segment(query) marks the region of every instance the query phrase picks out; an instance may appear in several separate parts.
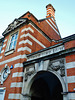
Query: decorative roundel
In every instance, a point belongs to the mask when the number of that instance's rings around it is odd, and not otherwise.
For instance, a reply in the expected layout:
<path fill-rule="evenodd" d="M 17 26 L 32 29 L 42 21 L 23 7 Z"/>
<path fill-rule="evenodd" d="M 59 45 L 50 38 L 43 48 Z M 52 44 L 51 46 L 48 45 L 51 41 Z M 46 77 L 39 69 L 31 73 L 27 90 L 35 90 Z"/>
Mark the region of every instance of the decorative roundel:
<path fill-rule="evenodd" d="M 1 75 L 1 84 L 3 84 L 3 83 L 7 78 L 10 73 L 10 69 L 8 65 L 7 67 L 7 63 L 3 69 L 2 68 Z"/>
<path fill-rule="evenodd" d="M 2 76 L 4 81 L 8 76 L 8 71 L 9 73 L 8 68 L 5 68 L 2 74 L 4 74 Z"/>

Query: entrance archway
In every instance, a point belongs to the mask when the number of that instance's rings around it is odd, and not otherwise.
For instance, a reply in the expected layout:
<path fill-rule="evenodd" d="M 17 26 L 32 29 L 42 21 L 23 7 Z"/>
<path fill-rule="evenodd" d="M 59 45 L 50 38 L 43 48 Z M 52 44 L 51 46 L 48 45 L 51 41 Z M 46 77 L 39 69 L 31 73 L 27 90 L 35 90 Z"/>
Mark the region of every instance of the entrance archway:
<path fill-rule="evenodd" d="M 43 72 L 38 72 L 38 73 L 35 77 L 30 89 L 31 100 L 63 100 L 63 96 L 62 96 L 61 92 L 63 92 L 61 83 L 60 82 L 58 78 L 57 79 L 57 75 L 56 77 L 53 73 L 45 71 L 41 71 Z"/>

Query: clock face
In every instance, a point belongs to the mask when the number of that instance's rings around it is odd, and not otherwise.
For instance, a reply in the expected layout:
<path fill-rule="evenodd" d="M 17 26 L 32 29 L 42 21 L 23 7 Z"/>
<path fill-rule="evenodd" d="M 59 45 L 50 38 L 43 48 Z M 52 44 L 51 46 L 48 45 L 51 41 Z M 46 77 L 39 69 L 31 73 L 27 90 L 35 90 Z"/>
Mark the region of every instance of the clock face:
<path fill-rule="evenodd" d="M 8 76 L 8 69 L 6 67 L 2 74 L 4 74 L 2 76 L 4 81 Z"/>

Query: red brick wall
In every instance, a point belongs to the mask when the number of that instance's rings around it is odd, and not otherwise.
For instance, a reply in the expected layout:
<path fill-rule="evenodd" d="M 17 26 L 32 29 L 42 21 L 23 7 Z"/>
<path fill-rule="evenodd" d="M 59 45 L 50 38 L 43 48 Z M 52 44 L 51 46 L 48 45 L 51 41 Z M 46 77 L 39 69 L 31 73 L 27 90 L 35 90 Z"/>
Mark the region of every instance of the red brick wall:
<path fill-rule="evenodd" d="M 45 47 L 42 46 L 48 47 L 49 47 L 51 43 L 49 42 L 47 38 L 46 39 L 44 35 L 43 37 L 43 34 L 37 30 L 36 29 L 35 27 L 34 27 L 30 24 L 23 26 L 18 29 L 19 30 L 18 35 L 17 43 L 15 51 L 13 53 L 6 56 L 5 57 L 5 52 L 8 42 L 10 35 L 9 33 L 5 38 L 5 41 L 7 38 L 7 41 L 3 43 L 7 45 L 3 48 L 1 49 L 5 51 L 4 52 L 0 54 L 1 57 L 2 55 L 2 59 L 0 59 L 0 63 L 1 63 L 3 62 L 2 66 L 1 64 L 0 67 L 0 72 L 5 66 L 6 63 L 10 68 L 12 64 L 13 65 L 13 69 L 10 70 L 11 72 L 9 76 L 7 78 L 2 85 L 0 83 L 0 87 L 6 87 L 5 98 L 5 100 L 8 100 L 9 94 L 17 93 L 21 93 L 21 89 L 23 88 L 19 87 L 11 87 L 11 83 L 20 82 L 24 81 L 23 80 L 23 79 L 22 75 L 21 77 L 12 77 L 13 75 L 13 73 L 19 72 L 23 72 L 23 67 L 17 66 L 19 67 L 14 68 L 15 64 L 22 63 L 26 61 L 26 58 L 22 57 L 24 58 L 19 58 L 15 60 L 14 60 L 15 58 L 13 57 L 16 57 L 20 55 L 23 55 L 31 53 L 39 50 L 44 48 Z M 19 41 L 20 43 L 23 39 L 24 41 L 26 40 L 28 39 L 32 44 L 31 46 L 29 43 L 23 43 L 19 45 Z M 22 48 L 20 47 L 25 48 L 23 47 L 28 47 L 31 52 L 30 52 L 27 50 L 20 50 L 18 53 L 18 49 Z M 28 29 L 29 27 L 35 32 L 30 32 L 32 31 Z M 21 31 L 24 29 L 26 28 L 27 30 L 23 32 Z M 34 38 L 32 38 L 29 36 L 26 35 L 29 34 Z M 13 61 L 9 61 L 7 60 L 12 60 L 10 59 L 14 58 Z M 23 37 L 21 38 L 22 35 L 24 35 L 27 37 Z M 35 21 L 33 17 L 32 21 L 33 19 L 36 24 L 36 19 Z M 41 44 L 40 43 L 43 45 L 44 46 L 39 45 Z M 35 37 L 36 41 L 34 39 Z M 7 61 L 5 62 L 3 61 Z M 37 41 L 39 42 L 36 42 Z"/>
<path fill-rule="evenodd" d="M 75 77 L 75 65 L 74 67 L 75 59 L 75 54 L 71 54 L 67 56 L 66 57 L 66 65 L 67 63 L 70 67 L 70 68 L 67 66 L 65 66 L 69 68 L 66 69 L 67 73 L 67 78 L 71 78 L 71 80 L 69 80 L 70 83 L 68 83 L 68 91 L 69 91 L 73 92 L 75 87 L 75 82 L 71 81 L 73 82 L 70 81 L 74 79 L 72 78 Z M 75 47 L 75 40 L 67 42 L 65 44 L 65 49 L 69 49 L 70 48 Z M 72 66 L 73 66 L 73 67 L 72 68 Z"/>

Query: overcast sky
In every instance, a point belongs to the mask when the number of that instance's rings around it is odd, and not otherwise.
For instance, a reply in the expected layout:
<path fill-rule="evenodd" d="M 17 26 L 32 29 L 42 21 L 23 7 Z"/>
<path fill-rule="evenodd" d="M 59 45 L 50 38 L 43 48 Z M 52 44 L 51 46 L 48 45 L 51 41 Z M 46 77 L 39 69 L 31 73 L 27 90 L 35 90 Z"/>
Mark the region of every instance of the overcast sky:
<path fill-rule="evenodd" d="M 37 19 L 41 19 L 46 17 L 46 5 L 50 4 L 51 3 L 56 10 L 55 15 L 56 22 L 60 32 L 61 36 L 64 37 L 74 34 L 75 34 L 75 0 L 1 0 L 0 3 L 0 37 L 1 35 L 8 26 L 14 19 L 19 17 L 24 14 L 28 11 L 30 11 Z"/>

